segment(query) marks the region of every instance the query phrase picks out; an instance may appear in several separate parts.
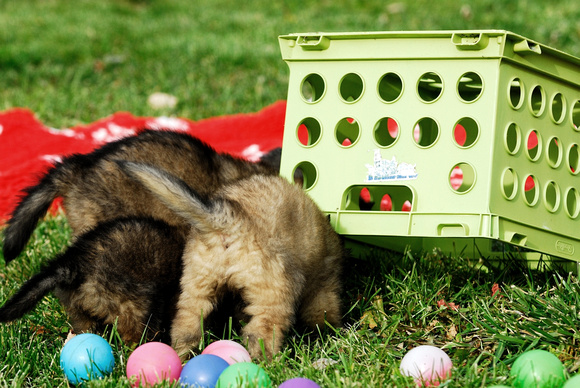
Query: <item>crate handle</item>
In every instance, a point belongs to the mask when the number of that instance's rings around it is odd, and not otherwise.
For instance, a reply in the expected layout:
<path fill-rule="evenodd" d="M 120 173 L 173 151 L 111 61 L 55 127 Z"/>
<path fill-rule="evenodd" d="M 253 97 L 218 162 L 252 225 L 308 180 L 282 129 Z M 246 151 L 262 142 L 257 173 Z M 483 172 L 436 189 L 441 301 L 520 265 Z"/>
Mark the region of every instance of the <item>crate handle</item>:
<path fill-rule="evenodd" d="M 438 224 L 437 229 L 438 236 L 443 237 L 452 237 L 469 236 L 469 225 L 462 223 L 441 223 L 443 224 Z"/>
<path fill-rule="evenodd" d="M 330 45 L 330 39 L 322 35 L 314 35 L 308 36 L 299 36 L 296 41 L 298 45 L 304 50 L 326 50 Z"/>
<path fill-rule="evenodd" d="M 537 44 L 524 39 L 520 41 L 515 43 L 513 48 L 514 52 L 519 54 L 521 55 L 534 54 L 538 54 L 538 55 L 542 53 L 540 45 Z"/>
<path fill-rule="evenodd" d="M 463 50 L 479 50 L 483 49 L 488 46 L 489 38 L 488 34 L 478 33 L 453 33 L 451 38 L 452 42 L 458 49 Z"/>
<path fill-rule="evenodd" d="M 528 236 L 515 232 L 508 232 L 506 235 L 508 241 L 513 244 L 521 246 L 525 246 L 527 241 Z"/>

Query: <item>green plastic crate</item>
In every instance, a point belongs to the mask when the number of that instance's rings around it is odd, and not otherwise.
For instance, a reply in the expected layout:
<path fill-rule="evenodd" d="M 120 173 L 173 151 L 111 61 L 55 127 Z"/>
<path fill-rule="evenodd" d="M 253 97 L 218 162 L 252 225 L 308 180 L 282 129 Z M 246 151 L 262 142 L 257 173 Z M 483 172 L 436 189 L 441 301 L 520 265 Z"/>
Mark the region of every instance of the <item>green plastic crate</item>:
<path fill-rule="evenodd" d="M 502 255 L 507 251 L 535 252 L 580 262 L 580 59 L 507 31 L 473 31 L 338 33 L 291 34 L 279 38 L 282 55 L 290 70 L 281 173 L 290 179 L 298 169 L 304 175 L 304 188 L 329 217 L 337 232 L 354 241 L 400 250 L 409 246 L 415 250 L 439 248 L 446 252 L 473 257 Z M 370 193 L 372 207 L 360 199 Z"/>

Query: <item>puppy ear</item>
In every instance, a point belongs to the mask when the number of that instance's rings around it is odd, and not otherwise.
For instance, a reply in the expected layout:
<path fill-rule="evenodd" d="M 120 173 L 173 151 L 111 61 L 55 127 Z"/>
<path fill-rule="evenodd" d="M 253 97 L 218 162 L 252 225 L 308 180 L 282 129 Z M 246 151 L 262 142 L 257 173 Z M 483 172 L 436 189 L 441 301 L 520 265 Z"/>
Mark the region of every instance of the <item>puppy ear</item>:
<path fill-rule="evenodd" d="M 209 232 L 225 228 L 223 215 L 228 212 L 229 205 L 224 201 L 220 199 L 211 200 L 200 194 L 180 179 L 170 174 L 165 171 L 146 164 L 124 161 L 116 161 L 121 170 L 133 179 L 141 184 L 170 209 L 183 218 L 193 226 L 201 231 Z"/>

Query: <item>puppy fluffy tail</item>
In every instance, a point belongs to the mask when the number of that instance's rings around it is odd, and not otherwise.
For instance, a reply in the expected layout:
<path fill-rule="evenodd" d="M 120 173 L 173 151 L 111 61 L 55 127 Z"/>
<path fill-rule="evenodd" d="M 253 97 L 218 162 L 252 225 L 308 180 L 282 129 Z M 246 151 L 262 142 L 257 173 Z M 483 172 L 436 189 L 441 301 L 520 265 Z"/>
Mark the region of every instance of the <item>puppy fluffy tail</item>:
<path fill-rule="evenodd" d="M 74 271 L 68 268 L 62 266 L 62 259 L 67 260 L 66 255 L 52 262 L 39 273 L 26 282 L 15 295 L 12 296 L 0 309 L 0 322 L 8 322 L 19 318 L 34 308 L 42 299 L 42 298 L 59 285 L 66 283 L 70 284 L 74 278 Z"/>
<path fill-rule="evenodd" d="M 228 204 L 221 200 L 213 199 L 213 200 L 201 195 L 196 191 L 181 180 L 165 171 L 146 164 L 123 161 L 117 161 L 117 163 L 123 171 L 150 191 L 158 198 L 169 208 L 199 230 L 207 232 L 225 228 L 224 227 L 225 218 L 223 216 L 226 212 Z"/>
<path fill-rule="evenodd" d="M 54 199 L 62 194 L 60 177 L 65 173 L 66 166 L 59 164 L 51 169 L 42 179 L 38 184 L 25 190 L 25 195 L 12 214 L 7 227 L 4 232 L 4 240 L 3 253 L 5 262 L 8 263 L 17 257 L 23 249 L 29 239 L 37 224 L 39 219 L 47 212 Z"/>

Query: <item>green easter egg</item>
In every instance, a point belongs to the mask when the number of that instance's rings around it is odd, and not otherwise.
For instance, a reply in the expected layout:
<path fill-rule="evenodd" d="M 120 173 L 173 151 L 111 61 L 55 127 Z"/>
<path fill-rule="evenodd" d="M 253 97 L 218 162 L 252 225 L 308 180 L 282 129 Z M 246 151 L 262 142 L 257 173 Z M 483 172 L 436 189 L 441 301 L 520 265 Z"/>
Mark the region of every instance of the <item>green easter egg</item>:
<path fill-rule="evenodd" d="M 222 372 L 216 384 L 216 388 L 225 388 L 250 387 L 268 388 L 272 387 L 271 381 L 264 369 L 257 365 L 249 362 L 241 362 L 230 365 Z"/>
<path fill-rule="evenodd" d="M 568 380 L 566 382 L 562 388 L 580 388 L 580 374 L 576 374 Z"/>
<path fill-rule="evenodd" d="M 556 356 L 545 350 L 533 350 L 524 353 L 517 358 L 511 369 L 510 374 L 514 379 L 513 383 L 515 388 L 526 388 L 530 387 L 545 388 L 561 388 L 565 380 L 565 375 L 564 366 Z"/>

